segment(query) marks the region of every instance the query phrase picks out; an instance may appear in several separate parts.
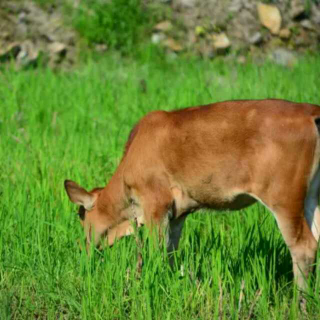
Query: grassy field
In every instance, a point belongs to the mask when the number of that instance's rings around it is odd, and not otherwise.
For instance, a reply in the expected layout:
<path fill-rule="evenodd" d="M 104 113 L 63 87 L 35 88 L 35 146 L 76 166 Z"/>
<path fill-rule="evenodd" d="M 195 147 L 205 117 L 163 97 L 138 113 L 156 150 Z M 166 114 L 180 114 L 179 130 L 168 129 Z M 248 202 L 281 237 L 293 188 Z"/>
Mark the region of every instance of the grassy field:
<path fill-rule="evenodd" d="M 174 60 L 160 63 L 149 61 L 143 64 L 127 60 L 121 61 L 111 57 L 98 63 L 92 62 L 71 73 L 55 74 L 48 70 L 26 71 L 22 72 L 4 71 L 0 74 L 0 313 L 0 319 L 237 319 L 296 319 L 300 318 L 297 304 L 291 302 L 296 293 L 292 285 L 291 259 L 273 218 L 262 206 L 254 206 L 242 212 L 221 214 L 204 212 L 194 214 L 187 219 L 174 271 L 169 268 L 164 254 L 147 245 L 143 252 L 145 264 L 140 279 L 135 274 L 136 250 L 134 238 L 123 239 L 110 248 L 89 258 L 80 250 L 76 240 L 84 237 L 76 213 L 77 208 L 68 201 L 63 186 L 64 178 L 73 179 L 88 189 L 105 185 L 119 162 L 128 133 L 136 121 L 150 110 L 159 109 L 167 110 L 217 101 L 232 99 L 275 97 L 320 104 L 320 57 L 303 58 L 292 70 L 267 63 L 259 66 L 252 64 L 239 65 L 220 61 Z M 308 319 L 320 319 L 320 274 L 314 276 L 308 295 Z"/>

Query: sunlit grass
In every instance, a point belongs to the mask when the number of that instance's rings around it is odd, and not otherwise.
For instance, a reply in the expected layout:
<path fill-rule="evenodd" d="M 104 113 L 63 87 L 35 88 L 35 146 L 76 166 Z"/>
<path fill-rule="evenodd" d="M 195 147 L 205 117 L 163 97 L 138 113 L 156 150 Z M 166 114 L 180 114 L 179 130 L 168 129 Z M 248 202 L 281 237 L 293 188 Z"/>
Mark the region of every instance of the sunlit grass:
<path fill-rule="evenodd" d="M 140 279 L 136 274 L 136 246 L 133 238 L 122 239 L 111 248 L 90 258 L 80 251 L 76 241 L 83 236 L 74 206 L 68 201 L 63 186 L 64 179 L 69 178 L 88 188 L 105 185 L 119 163 L 130 128 L 148 111 L 156 109 L 171 109 L 223 100 L 272 97 L 320 104 L 320 57 L 302 59 L 292 70 L 266 63 L 260 66 L 252 64 L 238 65 L 233 63 L 177 60 L 160 64 L 150 61 L 144 64 L 110 59 L 97 63 L 92 62 L 73 73 L 55 74 L 48 70 L 28 71 L 23 72 L 3 71 L 0 75 L 0 278 L 0 319 L 213 319 L 217 318 L 234 319 L 252 317 L 258 319 L 299 319 L 297 304 L 293 303 L 292 267 L 289 253 L 271 215 L 262 206 L 255 206 L 239 213 L 221 213 L 198 212 L 187 219 L 180 248 L 176 258 L 176 267 L 171 271 L 164 255 L 147 244 L 143 251 L 144 265 Z M 320 312 L 320 275 L 315 275 L 309 296 L 308 319 L 318 319 Z M 239 306 L 241 292 L 243 297 Z"/>

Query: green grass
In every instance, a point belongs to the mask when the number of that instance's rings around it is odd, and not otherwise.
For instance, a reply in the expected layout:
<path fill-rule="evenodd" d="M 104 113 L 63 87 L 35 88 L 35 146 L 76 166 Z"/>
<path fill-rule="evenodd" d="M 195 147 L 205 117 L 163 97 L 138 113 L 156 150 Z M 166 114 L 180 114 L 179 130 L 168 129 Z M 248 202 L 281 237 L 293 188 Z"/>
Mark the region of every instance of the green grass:
<path fill-rule="evenodd" d="M 274 97 L 320 104 L 320 57 L 303 58 L 295 68 L 288 69 L 267 63 L 260 66 L 252 64 L 241 65 L 219 61 L 175 60 L 159 63 L 148 61 L 143 64 L 128 60 L 123 62 L 111 57 L 98 63 L 91 62 L 74 72 L 56 74 L 48 70 L 16 72 L 4 69 L 0 76 L 0 319 L 239 319 L 274 319 L 299 319 L 299 311 L 296 303 L 291 303 L 295 292 L 292 285 L 292 267 L 289 253 L 276 226 L 274 219 L 262 206 L 256 206 L 242 212 L 221 214 L 205 212 L 194 214 L 187 219 L 180 248 L 177 254 L 176 267 L 172 272 L 168 266 L 165 255 L 151 246 L 145 246 L 143 254 L 145 264 L 140 279 L 135 275 L 136 253 L 134 238 L 123 239 L 110 248 L 89 258 L 79 250 L 76 240 L 83 237 L 74 206 L 68 200 L 63 187 L 63 179 L 70 178 L 88 188 L 105 185 L 119 162 L 128 133 L 135 122 L 148 111 L 156 109 L 171 109 L 229 99 Z M 318 319 L 320 312 L 320 272 L 313 278 L 308 298 L 308 319 Z M 242 282 L 244 295 L 239 312 L 238 307 Z M 179 270 L 182 265 L 184 269 L 183 276 Z"/>
<path fill-rule="evenodd" d="M 89 44 L 104 43 L 110 48 L 118 49 L 127 54 L 131 53 L 142 39 L 146 29 L 152 30 L 153 16 L 150 10 L 144 7 L 141 0 L 117 0 L 115 1 L 95 1 L 81 2 L 77 9 L 72 8 L 68 10 L 70 15 L 72 16 L 71 23 L 83 38 L 87 40 Z"/>

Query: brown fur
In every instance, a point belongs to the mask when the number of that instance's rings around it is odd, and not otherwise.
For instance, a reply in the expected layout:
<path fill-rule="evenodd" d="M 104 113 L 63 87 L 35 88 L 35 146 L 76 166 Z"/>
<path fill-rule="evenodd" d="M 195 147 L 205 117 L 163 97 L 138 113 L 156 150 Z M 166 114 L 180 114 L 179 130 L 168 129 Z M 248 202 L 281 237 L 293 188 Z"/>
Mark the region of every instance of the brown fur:
<path fill-rule="evenodd" d="M 134 126 L 130 133 L 127 141 L 125 147 L 125 149 L 123 157 L 125 157 L 125 156 L 127 153 L 132 142 L 138 131 L 138 124 Z"/>
<path fill-rule="evenodd" d="M 300 287 L 304 286 L 303 277 L 308 275 L 310 264 L 314 261 L 318 239 L 315 239 L 305 218 L 304 206 L 310 182 L 319 166 L 320 154 L 316 149 L 319 144 L 319 134 L 314 120 L 320 116 L 320 108 L 310 104 L 300 104 L 282 100 L 244 100 L 242 101 L 229 101 L 169 112 L 161 111 L 151 112 L 141 120 L 131 133 L 125 149 L 124 157 L 107 186 L 95 195 L 93 209 L 86 213 L 84 223 L 88 242 L 92 239 L 91 228 L 95 230 L 95 245 L 105 233 L 109 234 L 108 244 L 112 244 L 115 239 L 131 233 L 133 229 L 129 221 L 136 219 L 150 226 L 165 224 L 169 226 L 168 250 L 175 250 L 177 246 L 185 217 L 196 209 L 205 208 L 239 210 L 259 200 L 269 208 L 275 216 L 284 238 L 291 252 L 294 264 L 294 273 Z M 319 209 L 313 218 L 320 224 Z"/>

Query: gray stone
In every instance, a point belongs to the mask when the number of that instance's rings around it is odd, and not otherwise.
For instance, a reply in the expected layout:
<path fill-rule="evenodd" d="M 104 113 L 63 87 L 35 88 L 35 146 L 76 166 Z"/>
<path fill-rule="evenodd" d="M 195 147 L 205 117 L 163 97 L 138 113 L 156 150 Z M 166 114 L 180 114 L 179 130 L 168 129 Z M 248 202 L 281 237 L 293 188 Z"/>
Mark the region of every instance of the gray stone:
<path fill-rule="evenodd" d="M 236 13 L 240 11 L 242 9 L 243 5 L 242 1 L 240 0 L 233 0 L 229 6 L 228 10 L 232 13 Z"/>
<path fill-rule="evenodd" d="M 311 22 L 310 20 L 305 19 L 300 22 L 300 23 L 303 28 L 307 30 L 315 30 L 315 28 Z"/>
<path fill-rule="evenodd" d="M 30 40 L 27 40 L 21 43 L 21 49 L 18 55 L 17 56 L 17 61 L 19 65 L 24 66 L 28 66 L 36 63 L 39 56 L 39 51 L 35 46 Z"/>
<path fill-rule="evenodd" d="M 49 58 L 49 60 L 60 64 L 64 59 L 67 65 L 76 59 L 72 58 L 76 55 L 76 47 L 77 37 L 75 32 L 66 26 L 65 22 L 59 9 L 59 5 L 52 10 L 39 7 L 35 1 L 29 0 L 20 1 L 16 0 L 0 0 L 0 39 L 1 45 L 0 52 L 1 60 L 4 61 L 9 57 L 13 57 L 19 66 L 26 66 L 36 63 L 39 59 L 40 52 L 43 52 L 44 56 Z M 17 42 L 14 46 L 10 47 L 13 42 Z"/>
<path fill-rule="evenodd" d="M 305 5 L 303 1 L 297 0 L 293 0 L 289 3 L 291 3 L 290 13 L 290 17 L 293 19 L 297 19 L 305 14 Z"/>
<path fill-rule="evenodd" d="M 185 7 L 192 8 L 196 5 L 196 0 L 176 0 L 177 4 L 181 4 L 180 5 Z M 171 1 L 161 0 L 163 2 L 169 2 Z"/>
<path fill-rule="evenodd" d="M 160 43 L 166 38 L 165 34 L 161 33 L 153 33 L 151 38 L 151 42 L 155 44 L 159 44 Z"/>
<path fill-rule="evenodd" d="M 51 54 L 64 54 L 66 52 L 67 48 L 67 47 L 64 43 L 58 42 L 55 42 L 51 43 L 48 47 Z"/>
<path fill-rule="evenodd" d="M 1 44 L 0 53 L 0 61 L 6 61 L 12 58 L 16 58 L 21 50 L 21 46 L 19 43 L 15 42 L 14 42 L 12 43 L 11 43 L 4 48 L 3 49 L 3 44 Z"/>
<path fill-rule="evenodd" d="M 287 67 L 290 66 L 294 65 L 296 62 L 296 58 L 294 54 L 290 51 L 286 49 L 282 48 L 277 48 L 272 52 L 271 57 L 274 62 L 280 65 L 287 66 Z"/>
<path fill-rule="evenodd" d="M 260 32 L 256 32 L 251 36 L 250 36 L 248 40 L 250 44 L 259 44 L 263 41 L 263 37 L 261 33 Z"/>
<path fill-rule="evenodd" d="M 317 28 L 317 32 L 318 30 L 320 33 L 320 5 L 313 4 L 311 8 L 311 13 L 312 11 L 311 18 L 312 22 L 317 25 L 319 25 Z"/>

